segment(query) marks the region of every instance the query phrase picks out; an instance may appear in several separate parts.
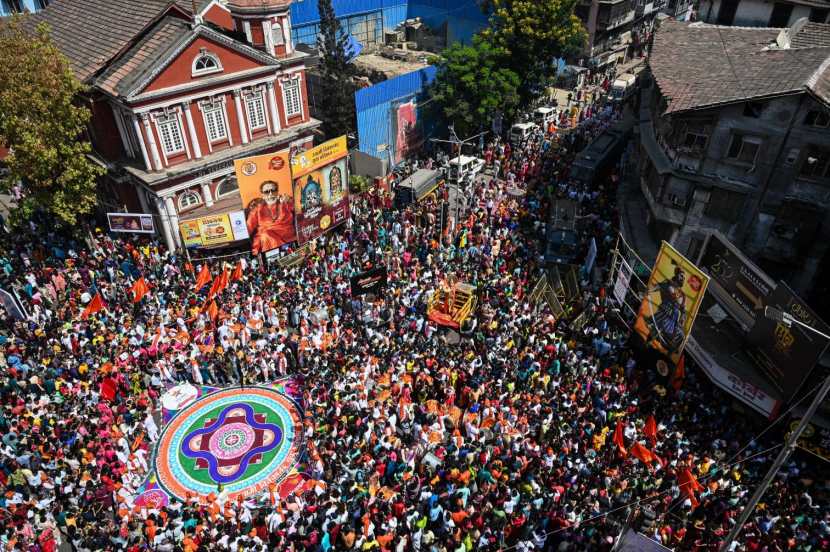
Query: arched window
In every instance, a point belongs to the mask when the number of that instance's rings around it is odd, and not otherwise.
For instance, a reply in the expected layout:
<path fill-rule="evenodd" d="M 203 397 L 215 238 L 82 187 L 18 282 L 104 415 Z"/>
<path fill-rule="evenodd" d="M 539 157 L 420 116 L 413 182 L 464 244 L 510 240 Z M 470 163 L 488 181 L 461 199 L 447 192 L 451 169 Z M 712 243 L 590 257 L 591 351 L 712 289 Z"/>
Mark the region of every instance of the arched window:
<path fill-rule="evenodd" d="M 271 29 L 272 35 L 272 41 L 275 46 L 283 45 L 285 42 L 282 26 L 278 23 L 274 22 Z"/>
<path fill-rule="evenodd" d="M 202 48 L 199 54 L 194 58 L 192 68 L 192 76 L 200 76 L 220 72 L 223 70 L 221 63 L 217 55 L 209 52 L 206 49 Z"/>
<path fill-rule="evenodd" d="M 227 197 L 238 193 L 238 183 L 235 175 L 230 175 L 219 183 L 216 189 L 216 195 L 217 199 Z"/>
<path fill-rule="evenodd" d="M 191 190 L 186 192 L 179 196 L 178 201 L 178 208 L 180 212 L 197 206 L 203 202 L 199 193 Z"/>

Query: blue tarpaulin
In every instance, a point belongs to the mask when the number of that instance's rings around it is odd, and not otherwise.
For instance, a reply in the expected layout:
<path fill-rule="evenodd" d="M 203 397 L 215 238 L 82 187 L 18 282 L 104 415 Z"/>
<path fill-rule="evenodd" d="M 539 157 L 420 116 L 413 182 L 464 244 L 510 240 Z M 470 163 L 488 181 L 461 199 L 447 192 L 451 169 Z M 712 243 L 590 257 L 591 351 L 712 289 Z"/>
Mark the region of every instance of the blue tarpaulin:
<path fill-rule="evenodd" d="M 363 46 L 353 35 L 349 34 L 348 37 L 348 41 L 346 47 L 346 54 L 350 62 L 354 60 L 361 52 L 363 50 Z"/>

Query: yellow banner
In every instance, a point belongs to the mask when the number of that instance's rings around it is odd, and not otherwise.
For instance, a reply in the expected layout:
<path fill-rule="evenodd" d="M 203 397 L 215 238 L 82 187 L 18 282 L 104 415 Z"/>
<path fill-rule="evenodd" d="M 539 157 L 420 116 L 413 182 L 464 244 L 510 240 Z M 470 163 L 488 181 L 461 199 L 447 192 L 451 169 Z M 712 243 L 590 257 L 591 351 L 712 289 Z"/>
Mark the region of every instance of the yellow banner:
<path fill-rule="evenodd" d="M 202 239 L 198 221 L 198 219 L 185 221 L 180 223 L 180 231 L 185 247 L 199 246 L 202 245 Z"/>
<path fill-rule="evenodd" d="M 234 241 L 232 228 L 228 214 L 222 214 L 203 217 L 198 219 L 203 246 L 210 246 Z"/>
<path fill-rule="evenodd" d="M 648 345 L 669 356 L 676 364 L 686 343 L 710 278 L 666 242 L 663 242 L 650 278 L 646 294 L 641 304 L 634 328 Z"/>
<path fill-rule="evenodd" d="M 292 175 L 294 179 L 306 175 L 347 155 L 347 148 L 346 135 L 325 142 L 309 150 L 299 150 L 291 161 Z"/>

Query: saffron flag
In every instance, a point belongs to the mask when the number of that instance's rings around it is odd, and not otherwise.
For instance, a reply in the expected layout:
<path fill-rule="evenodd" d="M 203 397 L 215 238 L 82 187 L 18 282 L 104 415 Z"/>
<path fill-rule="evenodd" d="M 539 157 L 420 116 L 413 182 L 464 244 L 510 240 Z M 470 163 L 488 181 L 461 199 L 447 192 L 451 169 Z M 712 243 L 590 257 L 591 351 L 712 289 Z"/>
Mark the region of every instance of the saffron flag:
<path fill-rule="evenodd" d="M 690 500 L 692 505 L 692 509 L 694 509 L 699 505 L 699 501 L 694 493 L 704 490 L 704 487 L 701 485 L 688 468 L 681 471 L 678 476 L 678 481 L 681 494 L 685 494 Z"/>
<path fill-rule="evenodd" d="M 231 276 L 231 281 L 236 281 L 241 280 L 241 279 L 243 275 L 242 268 L 242 264 L 240 260 L 237 264 L 233 273 Z"/>
<path fill-rule="evenodd" d="M 218 308 L 215 300 L 212 300 L 207 307 L 206 311 L 210 319 L 215 321 L 218 315 Z"/>
<path fill-rule="evenodd" d="M 214 279 L 206 297 L 211 298 L 218 294 L 221 290 L 221 275 L 217 275 Z"/>
<path fill-rule="evenodd" d="M 115 398 L 117 390 L 116 382 L 111 378 L 107 377 L 101 382 L 100 387 L 100 397 L 109 402 L 113 402 Z"/>
<path fill-rule="evenodd" d="M 623 457 L 627 456 L 627 451 L 625 447 L 623 432 L 623 424 L 621 420 L 618 420 L 614 434 L 613 443 L 617 445 Z"/>
<path fill-rule="evenodd" d="M 658 462 L 662 467 L 663 461 L 656 454 L 645 447 L 638 442 L 635 442 L 630 449 L 631 454 L 652 469 L 652 462 Z"/>
<path fill-rule="evenodd" d="M 228 269 L 224 268 L 220 276 L 220 286 L 219 293 L 227 287 L 229 283 L 230 273 Z"/>
<path fill-rule="evenodd" d="M 99 292 L 94 297 L 89 303 L 82 313 L 81 316 L 82 319 L 87 319 L 90 315 L 98 312 L 104 308 L 103 300 Z"/>
<path fill-rule="evenodd" d="M 209 270 L 206 264 L 204 264 L 198 276 L 195 284 L 195 288 L 197 292 L 203 287 L 209 283 L 211 279 L 211 275 Z"/>
<path fill-rule="evenodd" d="M 653 416 L 654 415 L 650 415 L 647 420 L 645 424 L 644 431 L 645 436 L 650 440 L 653 448 L 656 444 L 657 430 L 656 422 Z"/>
<path fill-rule="evenodd" d="M 131 291 L 133 294 L 133 303 L 137 303 L 149 292 L 149 288 L 142 276 L 131 286 Z"/>

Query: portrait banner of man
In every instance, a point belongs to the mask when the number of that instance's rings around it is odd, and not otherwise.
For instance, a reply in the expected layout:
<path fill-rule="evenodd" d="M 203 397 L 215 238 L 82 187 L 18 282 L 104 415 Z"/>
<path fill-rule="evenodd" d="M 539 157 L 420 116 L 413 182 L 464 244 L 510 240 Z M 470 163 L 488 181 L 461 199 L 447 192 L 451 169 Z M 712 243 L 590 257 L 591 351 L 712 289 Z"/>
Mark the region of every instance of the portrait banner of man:
<path fill-rule="evenodd" d="M 640 307 L 634 329 L 648 345 L 667 355 L 676 363 L 686 343 L 710 278 L 671 246 L 667 242 L 663 242 L 648 283 L 648 287 Z"/>
<path fill-rule="evenodd" d="M 235 166 L 248 232 L 251 238 L 253 254 L 270 251 L 297 240 L 290 164 L 288 151 L 274 153 L 236 160 Z"/>

